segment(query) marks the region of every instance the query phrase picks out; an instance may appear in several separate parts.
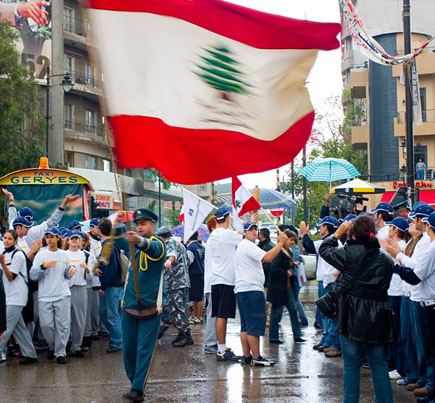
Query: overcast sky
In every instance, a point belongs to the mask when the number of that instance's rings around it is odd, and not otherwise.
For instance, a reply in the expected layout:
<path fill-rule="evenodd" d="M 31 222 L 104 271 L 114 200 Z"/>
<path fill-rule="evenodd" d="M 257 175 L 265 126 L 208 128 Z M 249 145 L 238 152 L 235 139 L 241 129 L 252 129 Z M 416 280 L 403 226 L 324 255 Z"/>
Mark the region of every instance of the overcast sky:
<path fill-rule="evenodd" d="M 282 15 L 294 18 L 325 22 L 340 22 L 339 9 L 338 0 L 229 0 L 229 2 L 271 13 Z M 341 49 L 327 52 L 319 52 L 319 55 L 308 79 L 308 88 L 314 108 L 319 108 L 329 96 L 341 93 L 342 88 L 341 69 Z M 276 171 L 272 170 L 267 172 L 240 176 L 242 183 L 250 189 L 256 186 L 267 188 L 276 188 Z M 280 179 L 285 175 L 289 165 L 280 168 Z M 223 183 L 228 182 L 232 179 L 227 179 L 218 182 Z"/>

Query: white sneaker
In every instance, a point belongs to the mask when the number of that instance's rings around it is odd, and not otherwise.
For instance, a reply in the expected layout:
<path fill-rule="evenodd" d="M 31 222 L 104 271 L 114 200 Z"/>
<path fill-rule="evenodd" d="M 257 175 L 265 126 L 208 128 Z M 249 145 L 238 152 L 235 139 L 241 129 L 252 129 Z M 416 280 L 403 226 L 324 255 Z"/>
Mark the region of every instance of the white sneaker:
<path fill-rule="evenodd" d="M 1 352 L 0 355 L 0 362 L 6 362 L 7 358 L 7 353 L 5 352 Z"/>
<path fill-rule="evenodd" d="M 189 324 L 196 324 L 195 318 L 196 319 L 197 318 L 190 316 L 188 322 L 189 320 Z"/>
<path fill-rule="evenodd" d="M 394 370 L 389 372 L 389 378 L 392 380 L 397 380 L 402 378 L 402 376 L 396 371 L 398 370 Z"/>

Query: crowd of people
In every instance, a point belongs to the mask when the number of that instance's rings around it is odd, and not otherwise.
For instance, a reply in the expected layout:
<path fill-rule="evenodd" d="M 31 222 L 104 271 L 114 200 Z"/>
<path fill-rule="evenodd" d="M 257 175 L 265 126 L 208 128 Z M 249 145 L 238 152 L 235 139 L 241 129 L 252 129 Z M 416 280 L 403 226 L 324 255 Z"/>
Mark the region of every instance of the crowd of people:
<path fill-rule="evenodd" d="M 421 203 L 396 218 L 391 204 L 381 203 L 369 213 L 361 209 L 339 220 L 326 214 L 318 224 L 321 239 L 313 240 L 306 222 L 299 223 L 299 230 L 292 226 L 281 226 L 276 243 L 272 242 L 268 228 L 260 228 L 254 217 L 245 223 L 243 234 L 230 229 L 230 210 L 221 206 L 207 222 L 210 235 L 207 242 L 200 241 L 196 231 L 189 240 L 177 239 L 167 225 L 156 229 L 157 215 L 146 209 L 135 210 L 136 232 L 126 230 L 121 211 L 113 224 L 109 219 L 91 219 L 89 233 L 83 233 L 80 222 L 72 221 L 67 228 L 59 227 L 65 208 L 76 196 L 67 196 L 48 220 L 38 225 L 33 222 L 33 212 L 27 207 L 16 210 L 12 193 L 3 190 L 8 199 L 8 228 L 3 235 L 0 260 L 2 274 L 0 284 L 0 361 L 19 355 L 22 365 L 38 362 L 38 352 L 46 350 L 49 359 L 65 365 L 68 356 L 81 359 L 92 347 L 92 341 L 108 336 L 107 354 L 122 351 L 126 371 L 133 387 L 123 397 L 130 401 L 141 401 L 155 345 L 172 323 L 178 333 L 171 342 L 174 348 L 187 347 L 195 344 L 190 327 L 205 324 L 204 353 L 216 355 L 216 360 L 255 366 L 273 366 L 274 361 L 260 352 L 260 337 L 265 336 L 267 327 L 269 344 L 283 344 L 279 329 L 285 306 L 289 314 L 294 343 L 301 344 L 308 342 L 302 336 L 308 321 L 299 297 L 300 281 L 298 274 L 304 264 L 302 250 L 317 255 L 316 277 L 319 297 L 315 326 L 323 332 L 320 340 L 313 340 L 313 348 L 331 358 L 342 357 L 344 362 L 343 393 L 345 402 L 359 402 L 359 374 L 361 365 L 370 367 L 377 401 L 393 402 L 391 380 L 407 387 L 420 401 L 433 402 L 435 335 L 435 212 L 431 206 Z M 238 307 L 242 355 L 237 355 L 226 342 L 228 319 L 235 319 Z"/>

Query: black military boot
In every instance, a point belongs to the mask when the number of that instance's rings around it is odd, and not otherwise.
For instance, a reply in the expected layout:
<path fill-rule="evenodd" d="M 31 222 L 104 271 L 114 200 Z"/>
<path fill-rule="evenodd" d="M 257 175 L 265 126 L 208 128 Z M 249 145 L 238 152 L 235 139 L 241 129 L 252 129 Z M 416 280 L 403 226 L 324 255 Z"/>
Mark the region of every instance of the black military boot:
<path fill-rule="evenodd" d="M 175 342 L 176 343 L 180 341 L 180 340 L 184 338 L 184 332 L 181 330 L 179 330 L 179 332 L 175 339 L 171 341 L 171 343 L 173 346 Z"/>
<path fill-rule="evenodd" d="M 172 343 L 173 347 L 183 347 L 187 345 L 187 338 L 185 333 L 181 331 L 182 336 L 181 337 L 178 341 Z"/>
<path fill-rule="evenodd" d="M 186 341 L 186 345 L 193 345 L 194 343 L 194 341 L 191 335 L 191 332 L 189 328 L 187 331 L 186 329 L 185 335 Z"/>

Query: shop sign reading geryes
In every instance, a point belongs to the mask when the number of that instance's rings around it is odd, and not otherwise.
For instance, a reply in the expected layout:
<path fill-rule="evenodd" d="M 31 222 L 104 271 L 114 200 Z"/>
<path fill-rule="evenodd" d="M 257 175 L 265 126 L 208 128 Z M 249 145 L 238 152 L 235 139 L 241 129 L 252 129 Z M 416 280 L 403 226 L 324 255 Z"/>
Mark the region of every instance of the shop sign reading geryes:
<path fill-rule="evenodd" d="M 418 188 L 432 188 L 432 182 L 428 181 L 416 181 L 414 185 Z M 405 183 L 394 181 L 393 184 L 393 189 L 396 189 L 401 187 L 405 187 L 408 185 Z"/>
<path fill-rule="evenodd" d="M 72 173 L 70 173 L 58 170 L 34 169 L 36 170 L 25 170 L 16 172 L 5 177 L 3 179 L 0 183 L 0 185 L 63 185 L 86 184 L 89 182 L 81 177 Z"/>

